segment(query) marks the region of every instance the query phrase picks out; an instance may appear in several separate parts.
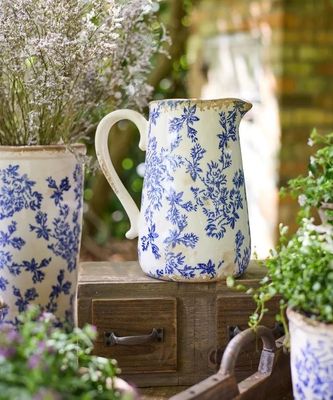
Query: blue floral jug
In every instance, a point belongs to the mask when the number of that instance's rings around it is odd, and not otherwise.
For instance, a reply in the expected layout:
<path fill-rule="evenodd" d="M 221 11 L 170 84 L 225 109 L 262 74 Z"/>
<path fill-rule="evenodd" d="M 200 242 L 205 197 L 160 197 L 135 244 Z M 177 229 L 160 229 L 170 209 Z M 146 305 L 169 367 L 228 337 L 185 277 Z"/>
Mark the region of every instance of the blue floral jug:
<path fill-rule="evenodd" d="M 242 116 L 251 108 L 251 104 L 238 99 L 200 100 L 182 99 L 152 101 L 149 105 L 149 121 L 135 111 L 125 109 L 112 112 L 103 118 L 97 128 L 95 145 L 97 155 L 102 171 L 124 207 L 130 219 L 131 227 L 126 236 L 130 238 L 138 237 L 138 248 L 139 262 L 143 271 L 150 276 L 158 279 L 195 282 L 218 281 L 231 274 L 238 276 L 244 272 L 250 262 L 250 234 L 245 186 L 238 129 Z M 108 137 L 110 129 L 114 124 L 126 118 L 136 124 L 140 132 L 140 149 L 146 151 L 145 172 L 140 212 L 117 175 L 110 159 L 108 147 Z"/>
<path fill-rule="evenodd" d="M 72 152 L 63 145 L 51 145 L 49 146 L 0 146 L 0 304 L 5 303 L 0 309 L 0 323 L 18 324 L 18 316 L 32 304 L 39 305 L 45 311 L 54 313 L 61 323 L 74 324 L 75 299 L 78 276 L 78 268 L 83 206 L 83 166 Z M 73 145 L 76 154 L 85 155 L 85 147 L 82 145 Z"/>

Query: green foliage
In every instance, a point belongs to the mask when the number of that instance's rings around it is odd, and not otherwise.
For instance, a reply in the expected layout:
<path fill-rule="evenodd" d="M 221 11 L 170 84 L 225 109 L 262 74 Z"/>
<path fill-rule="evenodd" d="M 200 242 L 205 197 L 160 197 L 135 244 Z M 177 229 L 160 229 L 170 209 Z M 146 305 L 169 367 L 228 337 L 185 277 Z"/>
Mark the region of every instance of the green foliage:
<path fill-rule="evenodd" d="M 275 250 L 271 251 L 270 257 L 261 264 L 267 268 L 267 274 L 260 283 L 259 288 L 249 288 L 237 284 L 233 278 L 229 277 L 227 281 L 228 286 L 251 294 L 257 306 L 255 312 L 249 317 L 249 326 L 255 329 L 260 323 L 267 309 L 266 305 L 268 301 L 278 294 L 282 296 L 280 304 L 280 313 L 276 319 L 283 324 L 286 332 L 288 332 L 285 316 L 285 310 L 288 306 L 315 320 L 327 323 L 333 323 L 333 226 L 331 222 L 315 226 L 313 218 L 309 218 L 312 207 L 319 207 L 324 203 L 333 201 L 333 133 L 326 136 L 319 135 L 314 131 L 310 138 L 310 143 L 321 144 L 322 146 L 311 159 L 308 177 L 299 177 L 288 182 L 288 188 L 284 190 L 300 197 L 301 208 L 298 215 L 299 228 L 289 239 L 287 235 L 287 227 L 281 225 L 279 243 Z"/>
<path fill-rule="evenodd" d="M 119 370 L 115 361 L 91 355 L 93 343 L 96 333 L 94 327 L 87 325 L 82 329 L 76 328 L 72 331 L 68 332 L 56 326 L 56 319 L 51 313 L 40 313 L 39 307 L 33 307 L 19 317 L 20 323 L 16 328 L 5 324 L 0 327 L 0 399 L 6 400 L 10 399 L 21 400 L 35 399 L 52 400 L 70 400 L 74 399 L 91 400 L 96 399 L 100 400 L 107 399 L 114 400 L 118 399 L 129 400 L 133 398 L 121 394 L 114 387 L 114 379 Z"/>
<path fill-rule="evenodd" d="M 294 197 L 298 197 L 299 203 L 303 209 L 302 216 L 309 216 L 312 207 L 320 207 L 322 203 L 333 203 L 333 132 L 326 135 L 319 135 L 316 130 L 312 131 L 308 144 L 312 146 L 314 145 L 319 147 L 312 157 L 310 159 L 308 175 L 306 176 L 300 176 L 288 182 L 288 188 L 282 188 L 282 194 L 289 192 Z"/>

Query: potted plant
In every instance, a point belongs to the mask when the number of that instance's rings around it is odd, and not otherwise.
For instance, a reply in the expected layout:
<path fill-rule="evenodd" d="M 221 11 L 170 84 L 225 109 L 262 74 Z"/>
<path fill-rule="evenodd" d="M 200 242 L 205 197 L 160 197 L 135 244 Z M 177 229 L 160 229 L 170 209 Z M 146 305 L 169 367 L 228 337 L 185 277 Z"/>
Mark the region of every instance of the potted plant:
<path fill-rule="evenodd" d="M 160 25 L 155 14 L 158 8 L 157 0 L 131 0 L 124 2 L 109 0 L 59 0 L 55 1 L 35 0 L 1 0 L 0 5 L 0 252 L 0 293 L 8 305 L 5 321 L 17 324 L 17 314 L 25 310 L 29 303 L 38 303 L 64 320 L 71 320 L 77 277 L 77 265 L 81 231 L 82 209 L 83 166 L 85 147 L 76 143 L 93 129 L 95 119 L 100 119 L 100 115 L 117 107 L 128 105 L 139 108 L 145 105 L 151 89 L 145 80 L 150 67 L 150 56 L 158 50 L 160 41 Z"/>
<path fill-rule="evenodd" d="M 324 400 L 333 398 L 333 227 L 329 214 L 330 210 L 324 212 L 329 218 L 319 225 L 315 223 L 313 218 L 309 218 L 311 208 L 321 206 L 325 202 L 332 202 L 332 159 L 328 156 L 333 154 L 332 133 L 325 140 L 325 146 L 316 152 L 315 157 L 311 160 L 309 176 L 304 178 L 300 177 L 291 181 L 289 186 L 293 194 L 298 194 L 301 207 L 298 217 L 299 221 L 299 228 L 291 237 L 287 238 L 287 227 L 280 225 L 280 239 L 277 248 L 271 251 L 270 257 L 262 263 L 267 267 L 267 274 L 260 284 L 259 288 L 247 288 L 242 285 L 237 285 L 232 277 L 228 277 L 228 285 L 233 286 L 240 290 L 245 290 L 252 295 L 257 306 L 255 312 L 250 316 L 249 325 L 255 329 L 259 324 L 267 310 L 266 304 L 273 296 L 278 295 L 282 296 L 280 303 L 280 313 L 277 318 L 284 326 L 286 334 L 286 344 L 291 349 L 291 365 L 294 399 Z M 319 138 L 315 132 L 311 138 Z M 289 328 L 287 323 L 286 314 L 289 321 Z"/>
<path fill-rule="evenodd" d="M 96 334 L 94 327 L 87 325 L 82 329 L 76 328 L 69 332 L 62 328 L 56 327 L 57 321 L 54 315 L 50 313 L 41 313 L 39 307 L 31 306 L 18 317 L 20 322 L 16 328 L 7 324 L 0 325 L 0 400 L 14 399 L 19 400 L 70 400 L 74 399 L 95 400 L 133 400 L 137 398 L 135 390 L 117 376 L 119 372 L 116 361 L 91 355 L 93 344 Z"/>

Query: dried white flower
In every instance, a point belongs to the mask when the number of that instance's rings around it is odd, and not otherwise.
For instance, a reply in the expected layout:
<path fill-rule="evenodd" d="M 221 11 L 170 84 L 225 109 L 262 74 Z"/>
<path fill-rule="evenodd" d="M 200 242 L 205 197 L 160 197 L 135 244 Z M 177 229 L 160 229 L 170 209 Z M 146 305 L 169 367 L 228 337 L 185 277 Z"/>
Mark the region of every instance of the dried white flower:
<path fill-rule="evenodd" d="M 161 36 L 163 32 L 155 14 L 158 9 L 158 0 L 0 0 L 0 145 L 50 144 L 71 142 L 90 125 L 92 120 L 100 118 L 100 114 L 118 107 L 127 107 L 141 108 L 145 105 L 152 89 L 145 80 L 151 68 L 151 56 L 160 50 Z"/>

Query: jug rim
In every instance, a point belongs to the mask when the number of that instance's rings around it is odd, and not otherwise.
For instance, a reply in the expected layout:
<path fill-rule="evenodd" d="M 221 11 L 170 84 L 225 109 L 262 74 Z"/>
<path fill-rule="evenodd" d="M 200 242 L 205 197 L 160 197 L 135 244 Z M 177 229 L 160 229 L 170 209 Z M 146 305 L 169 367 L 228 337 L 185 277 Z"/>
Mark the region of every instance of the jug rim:
<path fill-rule="evenodd" d="M 249 111 L 252 107 L 251 103 L 243 99 L 237 98 L 228 97 L 228 98 L 207 99 L 193 98 L 179 98 L 161 99 L 153 100 L 149 102 L 149 107 L 154 105 L 159 104 L 163 106 L 166 105 L 173 107 L 186 103 L 192 105 L 197 105 L 200 109 L 211 108 L 230 105 L 228 104 L 233 103 L 239 103 L 243 105 L 244 111 Z"/>

